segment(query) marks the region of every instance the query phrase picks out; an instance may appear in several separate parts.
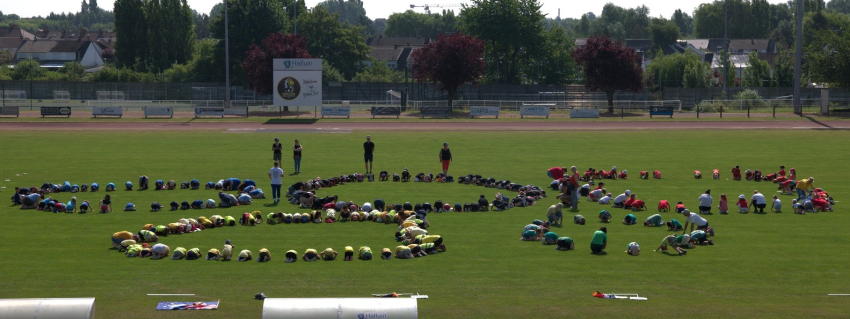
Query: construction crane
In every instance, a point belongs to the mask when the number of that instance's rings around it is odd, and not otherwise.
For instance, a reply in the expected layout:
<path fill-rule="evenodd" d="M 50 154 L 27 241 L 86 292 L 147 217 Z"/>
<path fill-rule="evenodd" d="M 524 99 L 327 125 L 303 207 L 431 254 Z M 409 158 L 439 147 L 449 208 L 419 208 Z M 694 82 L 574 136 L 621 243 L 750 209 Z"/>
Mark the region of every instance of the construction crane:
<path fill-rule="evenodd" d="M 427 14 L 431 14 L 430 8 L 432 7 L 439 8 L 448 8 L 461 7 L 461 5 L 459 4 L 427 4 L 419 5 L 411 4 L 410 7 L 412 9 L 416 9 L 414 8 L 420 7 L 424 8 Z"/>

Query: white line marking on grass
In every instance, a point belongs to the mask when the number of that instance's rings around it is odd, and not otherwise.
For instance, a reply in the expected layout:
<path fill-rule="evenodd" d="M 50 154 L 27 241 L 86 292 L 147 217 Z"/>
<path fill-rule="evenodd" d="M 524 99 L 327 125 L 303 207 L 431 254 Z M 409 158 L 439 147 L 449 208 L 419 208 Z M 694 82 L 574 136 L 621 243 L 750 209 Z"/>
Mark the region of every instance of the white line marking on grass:
<path fill-rule="evenodd" d="M 147 294 L 147 296 L 195 296 L 195 294 Z"/>

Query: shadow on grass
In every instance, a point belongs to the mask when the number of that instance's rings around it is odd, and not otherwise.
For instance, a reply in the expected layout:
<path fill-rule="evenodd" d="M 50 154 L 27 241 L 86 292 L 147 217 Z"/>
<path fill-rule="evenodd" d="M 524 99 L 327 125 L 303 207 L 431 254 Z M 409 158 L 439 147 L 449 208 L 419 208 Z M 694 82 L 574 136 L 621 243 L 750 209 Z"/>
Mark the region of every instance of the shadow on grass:
<path fill-rule="evenodd" d="M 603 252 L 596 253 L 592 252 L 590 253 L 591 255 L 604 256 L 608 254 L 606 251 L 601 251 Z"/>
<path fill-rule="evenodd" d="M 277 203 L 271 202 L 273 203 L 267 203 L 263 205 L 266 207 L 275 207 L 279 205 L 279 203 Z"/>
<path fill-rule="evenodd" d="M 262 124 L 313 124 L 315 123 L 319 120 L 314 118 L 304 119 L 295 118 L 293 119 L 270 119 L 267 121 Z"/>

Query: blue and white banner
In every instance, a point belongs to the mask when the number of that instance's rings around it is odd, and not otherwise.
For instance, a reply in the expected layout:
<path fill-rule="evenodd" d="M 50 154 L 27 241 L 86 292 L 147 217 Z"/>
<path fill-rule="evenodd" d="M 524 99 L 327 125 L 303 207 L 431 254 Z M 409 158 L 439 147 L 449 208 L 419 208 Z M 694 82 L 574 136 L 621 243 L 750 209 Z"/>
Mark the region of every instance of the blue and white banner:
<path fill-rule="evenodd" d="M 500 113 L 500 108 L 496 106 L 470 106 L 470 116 L 495 116 L 497 119 Z"/>
<path fill-rule="evenodd" d="M 216 116 L 223 117 L 225 113 L 224 108 L 222 107 L 195 107 L 194 109 L 195 117 L 206 116 Z"/>
<path fill-rule="evenodd" d="M 598 109 L 570 109 L 570 118 L 599 118 L 600 114 Z"/>
<path fill-rule="evenodd" d="M 548 118 L 551 109 L 547 106 L 523 106 L 520 110 L 520 116 L 544 116 Z"/>
<path fill-rule="evenodd" d="M 322 107 L 321 110 L 321 115 L 322 117 L 329 116 L 337 116 L 350 117 L 350 108 L 348 107 Z"/>
<path fill-rule="evenodd" d="M 101 116 L 116 116 L 121 117 L 123 114 L 123 108 L 119 106 L 92 106 L 92 114 L 94 117 Z"/>

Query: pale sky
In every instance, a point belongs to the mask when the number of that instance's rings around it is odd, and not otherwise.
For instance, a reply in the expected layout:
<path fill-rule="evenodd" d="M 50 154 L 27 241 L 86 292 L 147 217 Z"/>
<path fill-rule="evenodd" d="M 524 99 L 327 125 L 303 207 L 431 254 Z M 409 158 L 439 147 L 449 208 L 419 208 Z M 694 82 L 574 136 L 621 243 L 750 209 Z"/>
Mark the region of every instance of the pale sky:
<path fill-rule="evenodd" d="M 578 18 L 586 12 L 594 12 L 598 17 L 601 13 L 604 4 L 610 2 L 625 8 L 633 8 L 645 4 L 650 10 L 650 16 L 655 17 L 662 16 L 669 19 L 677 8 L 691 14 L 700 3 L 711 2 L 706 0 L 672 0 L 660 1 L 632 0 L 593 1 L 553 0 L 539 0 L 542 5 L 542 12 L 551 18 L 557 17 L 559 8 L 563 19 L 569 17 Z M 82 0 L 34 0 L 33 2 L 8 0 L 4 2 L 0 9 L 5 14 L 17 14 L 22 17 L 45 16 L 52 12 L 58 13 L 65 12 L 79 12 Z M 428 0 L 363 0 L 367 16 L 372 19 L 385 18 L 395 12 L 403 12 L 409 9 L 411 4 L 422 5 L 426 4 L 435 5 L 458 5 L 454 9 L 456 13 L 460 11 L 459 4 L 464 3 L 469 4 L 469 0 L 446 0 L 442 1 Z M 190 7 L 200 12 L 208 13 L 215 4 L 223 1 L 209 0 L 188 0 Z M 98 6 L 112 11 L 114 0 L 98 0 Z M 322 0 L 306 0 L 307 6 L 311 8 Z M 788 0 L 768 0 L 769 4 L 784 3 Z M 431 12 L 437 12 L 442 9 L 433 7 Z M 424 8 L 416 8 L 416 12 L 424 12 Z"/>

